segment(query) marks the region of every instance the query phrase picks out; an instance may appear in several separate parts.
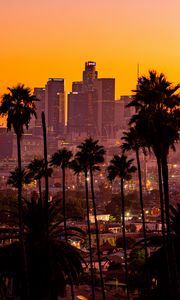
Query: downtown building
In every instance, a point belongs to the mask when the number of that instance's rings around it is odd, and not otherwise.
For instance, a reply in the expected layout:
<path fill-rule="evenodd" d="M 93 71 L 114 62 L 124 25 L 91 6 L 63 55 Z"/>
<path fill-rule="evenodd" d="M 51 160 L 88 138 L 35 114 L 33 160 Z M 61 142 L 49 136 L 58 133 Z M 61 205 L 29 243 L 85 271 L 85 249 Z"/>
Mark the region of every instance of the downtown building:
<path fill-rule="evenodd" d="M 48 155 L 54 153 L 58 148 L 58 138 L 64 137 L 65 125 L 65 99 L 64 82 L 64 78 L 49 78 L 45 86 L 46 87 L 38 87 L 34 88 L 34 94 L 39 101 L 36 102 L 36 111 L 37 117 L 31 125 L 32 133 L 27 137 L 26 146 L 27 150 L 31 148 L 31 152 L 33 153 L 34 140 L 38 137 L 40 141 L 43 135 L 42 128 L 42 112 L 46 113 L 45 114 L 45 119 L 47 132 L 48 144 Z M 43 144 L 41 143 L 37 152 L 39 153 L 43 153 Z M 24 142 L 25 145 L 25 139 Z"/>
<path fill-rule="evenodd" d="M 42 128 L 42 123 L 41 116 L 42 112 L 45 112 L 45 116 L 47 129 L 47 132 L 56 135 L 60 135 L 64 134 L 65 122 L 65 98 L 64 83 L 64 79 L 60 78 L 49 78 L 45 86 L 45 88 L 34 88 L 34 94 L 39 101 L 36 102 L 36 109 L 37 117 L 35 121 L 35 128 L 37 132 L 39 128 Z"/>
<path fill-rule="evenodd" d="M 82 81 L 78 82 L 73 82 L 72 87 L 72 92 L 68 94 L 68 115 L 67 122 L 68 133 L 72 139 L 78 136 L 86 137 L 91 136 L 97 138 L 111 138 L 113 135 L 114 111 L 115 91 L 115 78 L 98 78 L 98 73 L 96 70 L 96 63 L 90 61 L 85 63 L 85 69 L 83 72 L 83 77 Z"/>

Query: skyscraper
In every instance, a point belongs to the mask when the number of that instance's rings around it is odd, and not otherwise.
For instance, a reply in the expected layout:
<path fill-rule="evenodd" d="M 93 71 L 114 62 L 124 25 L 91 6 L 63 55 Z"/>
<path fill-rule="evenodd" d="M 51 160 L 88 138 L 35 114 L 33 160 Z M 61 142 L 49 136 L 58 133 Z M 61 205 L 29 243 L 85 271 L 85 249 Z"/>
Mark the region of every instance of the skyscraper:
<path fill-rule="evenodd" d="M 91 61 L 89 61 L 85 63 L 85 70 L 83 72 L 83 84 L 86 86 L 90 86 L 90 88 L 93 84 L 93 81 L 98 78 L 98 72 L 96 70 L 96 63 Z"/>
<path fill-rule="evenodd" d="M 94 81 L 94 85 L 97 91 L 98 98 L 97 109 L 98 112 L 97 117 L 97 123 L 99 134 L 101 137 L 106 138 L 113 138 L 114 120 L 115 99 L 115 79 L 113 78 L 100 78 Z"/>
<path fill-rule="evenodd" d="M 61 134 L 64 132 L 65 120 L 65 100 L 64 83 L 64 79 L 60 78 L 49 78 L 45 88 L 45 103 L 46 121 L 48 132 L 52 132 L 56 134 Z"/>
<path fill-rule="evenodd" d="M 34 93 L 35 97 L 40 101 L 38 101 L 34 104 L 36 104 L 36 110 L 37 118 L 35 120 L 35 127 L 40 127 L 42 126 L 41 115 L 42 111 L 45 111 L 45 88 L 34 88 Z"/>

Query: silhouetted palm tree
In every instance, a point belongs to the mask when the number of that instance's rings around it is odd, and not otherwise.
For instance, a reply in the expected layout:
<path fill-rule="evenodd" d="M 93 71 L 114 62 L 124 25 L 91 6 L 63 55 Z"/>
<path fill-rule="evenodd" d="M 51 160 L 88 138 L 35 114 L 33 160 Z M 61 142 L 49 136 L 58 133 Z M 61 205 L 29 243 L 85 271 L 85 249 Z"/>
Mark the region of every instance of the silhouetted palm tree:
<path fill-rule="evenodd" d="M 122 137 L 123 143 L 121 146 L 121 148 L 123 152 L 124 153 L 131 150 L 135 151 L 136 155 L 137 165 L 138 174 L 139 184 L 139 194 L 141 211 L 142 219 L 143 232 L 144 238 L 145 254 L 146 262 L 148 257 L 146 239 L 147 239 L 146 232 L 145 222 L 144 207 L 143 199 L 142 186 L 142 182 L 141 169 L 139 155 L 139 150 L 142 144 L 139 139 L 138 137 L 138 133 L 134 127 L 130 127 L 129 131 L 127 132 L 123 132 L 124 136 Z"/>
<path fill-rule="evenodd" d="M 38 100 L 32 94 L 31 96 L 31 92 L 29 88 L 25 88 L 23 84 L 20 84 L 15 87 L 10 88 L 8 87 L 9 92 L 3 95 L 2 100 L 0 107 L 0 115 L 7 116 L 7 128 L 9 131 L 13 127 L 15 133 L 17 138 L 17 149 L 18 163 L 18 167 L 20 174 L 22 169 L 21 164 L 21 139 L 24 132 L 24 126 L 27 130 L 32 116 L 36 117 L 35 106 L 34 101 Z M 22 212 L 22 184 L 19 179 L 18 194 L 19 216 L 20 238 L 22 247 L 24 262 L 25 273 L 27 274 L 27 267 L 25 254 L 25 250 L 23 240 L 23 235 Z M 30 297 L 27 291 L 27 297 Z M 27 282 L 24 284 L 28 284 Z"/>
<path fill-rule="evenodd" d="M 150 71 L 148 77 L 143 76 L 139 81 L 138 89 L 135 92 L 135 96 L 133 100 L 128 106 L 135 106 L 137 110 L 137 114 L 132 118 L 131 123 L 135 123 L 139 133 L 140 131 L 143 138 L 144 138 L 149 149 L 152 149 L 156 157 L 158 166 L 159 185 L 160 191 L 161 210 L 162 226 L 162 234 L 164 229 L 164 206 L 165 208 L 166 224 L 167 228 L 168 256 L 169 263 L 168 264 L 168 270 L 172 262 L 173 266 L 171 272 L 171 282 L 175 281 L 172 279 L 177 272 L 175 270 L 177 265 L 173 261 L 174 257 L 171 236 L 170 222 L 169 205 L 168 170 L 167 160 L 170 147 L 175 151 L 175 143 L 179 138 L 179 122 L 176 115 L 177 110 L 180 102 L 180 98 L 177 92 L 180 87 L 180 85 L 172 86 L 172 84 L 166 80 L 164 74 L 159 75 L 154 71 Z M 163 201 L 162 185 L 163 186 L 164 196 L 164 204 Z M 163 178 L 163 185 L 161 181 L 161 173 Z"/>
<path fill-rule="evenodd" d="M 44 159 L 33 158 L 35 159 L 33 160 L 29 163 L 27 167 L 29 170 L 29 175 L 34 178 L 33 179 L 38 181 L 39 192 L 39 196 L 42 200 L 42 195 L 41 180 L 45 175 L 45 166 Z M 50 177 L 52 174 L 52 168 L 48 168 L 48 176 Z"/>
<path fill-rule="evenodd" d="M 92 300 L 96 299 L 95 298 L 94 280 L 93 265 L 92 248 L 91 235 L 90 220 L 89 215 L 90 211 L 89 206 L 88 184 L 88 172 L 86 159 L 86 155 L 83 153 L 78 153 L 78 154 L 77 158 L 75 155 L 75 159 L 71 161 L 70 167 L 74 172 L 75 174 L 79 175 L 80 173 L 84 173 L 85 181 L 85 186 L 86 204 L 87 223 L 88 236 L 89 246 L 90 265 L 91 281 L 92 296 Z"/>
<path fill-rule="evenodd" d="M 95 223 L 96 238 L 97 252 L 99 267 L 101 285 L 103 300 L 105 299 L 104 282 L 102 273 L 101 258 L 100 250 L 99 237 L 99 232 L 97 219 L 96 206 L 94 193 L 93 172 L 94 171 L 100 170 L 99 164 L 101 164 L 104 162 L 104 158 L 105 150 L 103 146 L 99 145 L 98 144 L 98 140 L 94 140 L 90 137 L 91 138 L 84 139 L 86 140 L 76 147 L 80 150 L 76 153 L 75 158 L 77 159 L 83 156 L 83 159 L 86 165 L 86 169 L 89 170 L 90 176 L 91 191 L 92 197 L 93 208 Z"/>
<path fill-rule="evenodd" d="M 28 275 L 30 281 L 31 299 L 36 300 L 42 300 L 46 299 L 57 300 L 59 296 L 64 296 L 65 294 L 66 285 L 69 284 L 71 277 L 74 283 L 78 283 L 80 274 L 83 272 L 82 265 L 83 260 L 78 250 L 74 247 L 62 241 L 62 238 L 65 234 L 64 230 L 60 226 L 63 220 L 59 210 L 59 201 L 50 202 L 48 205 L 48 217 L 49 223 L 48 232 L 48 239 L 46 233 L 46 209 L 45 204 L 41 199 L 35 200 L 32 197 L 31 201 L 25 201 L 22 208 L 22 216 L 24 227 L 25 243 L 27 251 L 28 267 Z M 11 243 L 0 248 L 0 275 L 4 277 L 4 282 L 11 280 L 12 295 L 15 297 L 19 296 L 22 297 L 22 288 L 23 276 L 21 260 L 20 247 L 18 240 L 18 231 L 13 231 L 8 227 L 10 233 L 5 237 L 11 239 Z M 18 216 L 16 206 L 14 205 L 9 212 L 11 218 L 10 223 L 11 225 L 17 226 L 18 222 Z M 67 234 L 71 234 L 76 233 L 76 229 L 67 228 Z"/>
<path fill-rule="evenodd" d="M 65 175 L 65 169 L 69 167 L 70 159 L 71 159 L 73 155 L 72 152 L 65 148 L 61 148 L 63 149 L 60 149 L 52 155 L 50 163 L 51 166 L 61 167 L 60 168 L 62 172 L 62 186 L 63 198 L 62 196 L 63 202 L 63 206 L 64 224 L 64 229 L 66 234 L 66 209 L 65 192 L 65 184 L 66 180 Z M 66 243 L 67 241 L 67 237 L 65 233 L 66 239 Z"/>
<path fill-rule="evenodd" d="M 22 187 L 27 184 L 31 183 L 33 179 L 33 177 L 28 173 L 27 169 L 23 168 L 20 173 L 18 168 L 16 167 L 14 171 L 11 171 L 7 181 L 7 184 L 12 186 L 16 188 L 18 188 L 19 184 L 19 180 L 21 180 Z"/>
<path fill-rule="evenodd" d="M 170 146 L 174 151 L 175 149 L 174 145 L 179 137 L 178 132 L 179 128 L 179 124 L 175 114 L 177 107 L 180 103 L 180 96 L 176 93 L 180 87 L 180 85 L 172 86 L 172 83 L 168 82 L 163 74 L 158 75 L 155 71 L 149 71 L 149 76 L 146 77 L 144 76 L 139 79 L 138 89 L 134 91 L 135 94 L 134 98 L 128 106 L 132 106 L 136 107 L 137 111 L 137 115 L 131 119 L 131 123 L 134 122 L 137 124 L 142 121 L 140 119 L 146 120 L 146 127 L 147 131 L 143 137 L 149 147 L 153 149 L 154 153 L 159 160 L 162 168 L 165 208 L 166 216 L 167 234 L 170 235 L 169 203 L 168 180 L 168 173 L 167 158 L 169 151 Z M 139 123 L 138 129 L 142 128 L 142 123 Z"/>
<path fill-rule="evenodd" d="M 65 174 L 65 169 L 68 168 L 70 161 L 73 155 L 72 152 L 65 148 L 61 148 L 63 149 L 60 149 L 52 155 L 50 163 L 53 166 L 60 167 L 62 171 L 62 189 L 63 195 L 62 194 L 63 205 L 63 209 L 64 225 L 66 244 L 68 241 L 67 234 L 66 215 L 66 209 L 65 190 L 65 181 L 66 183 Z M 74 300 L 74 296 L 73 283 L 71 279 L 71 290 L 72 300 Z"/>
<path fill-rule="evenodd" d="M 132 172 L 133 174 L 136 170 L 136 166 L 132 166 L 133 159 L 127 160 L 127 156 L 123 154 L 121 156 L 115 155 L 114 155 L 112 161 L 111 159 L 110 164 L 107 169 L 108 173 L 108 178 L 111 182 L 112 181 L 117 177 L 121 178 L 120 179 L 121 185 L 121 195 L 122 215 L 122 225 L 123 235 L 124 247 L 125 269 L 126 276 L 127 292 L 127 299 L 130 300 L 129 289 L 128 269 L 127 258 L 126 235 L 125 228 L 125 212 L 124 185 L 124 181 L 126 180 L 130 180 L 132 177 Z"/>

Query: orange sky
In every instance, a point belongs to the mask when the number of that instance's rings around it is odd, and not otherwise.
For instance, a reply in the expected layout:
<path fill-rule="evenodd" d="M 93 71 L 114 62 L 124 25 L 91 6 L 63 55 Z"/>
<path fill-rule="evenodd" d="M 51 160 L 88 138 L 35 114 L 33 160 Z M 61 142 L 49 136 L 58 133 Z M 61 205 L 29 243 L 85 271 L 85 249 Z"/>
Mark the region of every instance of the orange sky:
<path fill-rule="evenodd" d="M 116 77 L 116 97 L 125 94 L 130 94 L 131 90 L 135 88 L 137 72 L 137 64 L 140 63 L 140 74 L 145 76 L 150 68 L 166 74 L 168 79 L 175 83 L 180 82 L 180 0 L 174 0 L 49 0 L 1 0 L 0 9 L 0 35 L 1 39 L 0 48 L 0 94 L 4 93 L 6 87 L 22 83 L 32 88 L 45 85 L 48 77 L 65 77 L 66 92 L 70 91 L 72 81 L 81 80 L 84 62 L 88 60 L 96 61 L 99 77 Z"/>

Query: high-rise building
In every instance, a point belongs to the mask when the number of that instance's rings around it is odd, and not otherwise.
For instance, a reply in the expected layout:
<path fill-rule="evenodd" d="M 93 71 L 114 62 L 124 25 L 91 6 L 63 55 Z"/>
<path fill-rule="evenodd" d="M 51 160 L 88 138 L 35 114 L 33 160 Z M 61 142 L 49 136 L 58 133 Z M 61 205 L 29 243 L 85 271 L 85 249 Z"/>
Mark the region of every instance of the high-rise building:
<path fill-rule="evenodd" d="M 64 79 L 60 78 L 49 78 L 45 88 L 45 103 L 46 121 L 48 132 L 51 132 L 57 134 L 61 134 L 64 132 L 65 120 L 65 100 L 64 83 Z"/>
<path fill-rule="evenodd" d="M 37 117 L 35 120 L 35 127 L 42 127 L 42 123 L 41 116 L 42 112 L 45 111 L 45 88 L 34 88 L 34 96 L 40 101 L 36 101 L 35 103 L 36 107 L 36 111 Z"/>
<path fill-rule="evenodd" d="M 96 63 L 91 61 L 89 61 L 85 63 L 85 70 L 83 72 L 83 81 L 84 85 L 89 86 L 93 85 L 93 81 L 98 78 L 98 72 L 96 70 Z"/>
<path fill-rule="evenodd" d="M 121 96 L 120 99 L 119 99 L 115 101 L 115 130 L 118 135 L 119 135 L 118 131 L 120 130 L 122 132 L 128 129 L 128 125 L 131 118 L 135 113 L 135 111 L 134 107 L 127 107 L 127 104 L 132 101 L 132 97 L 134 96 L 130 96 L 126 95 L 128 96 Z"/>
<path fill-rule="evenodd" d="M 115 79 L 113 78 L 101 78 L 94 81 L 94 85 L 97 91 L 98 98 L 97 109 L 98 112 L 97 117 L 97 121 L 99 134 L 101 137 L 108 138 L 112 138 L 113 136 L 114 128 L 114 124 L 115 94 Z"/>
<path fill-rule="evenodd" d="M 97 135 L 97 94 L 96 90 L 92 91 L 86 91 L 78 93 L 79 92 L 72 92 L 68 94 L 68 133 L 70 133 L 73 135 L 93 135 L 91 136 Z"/>

